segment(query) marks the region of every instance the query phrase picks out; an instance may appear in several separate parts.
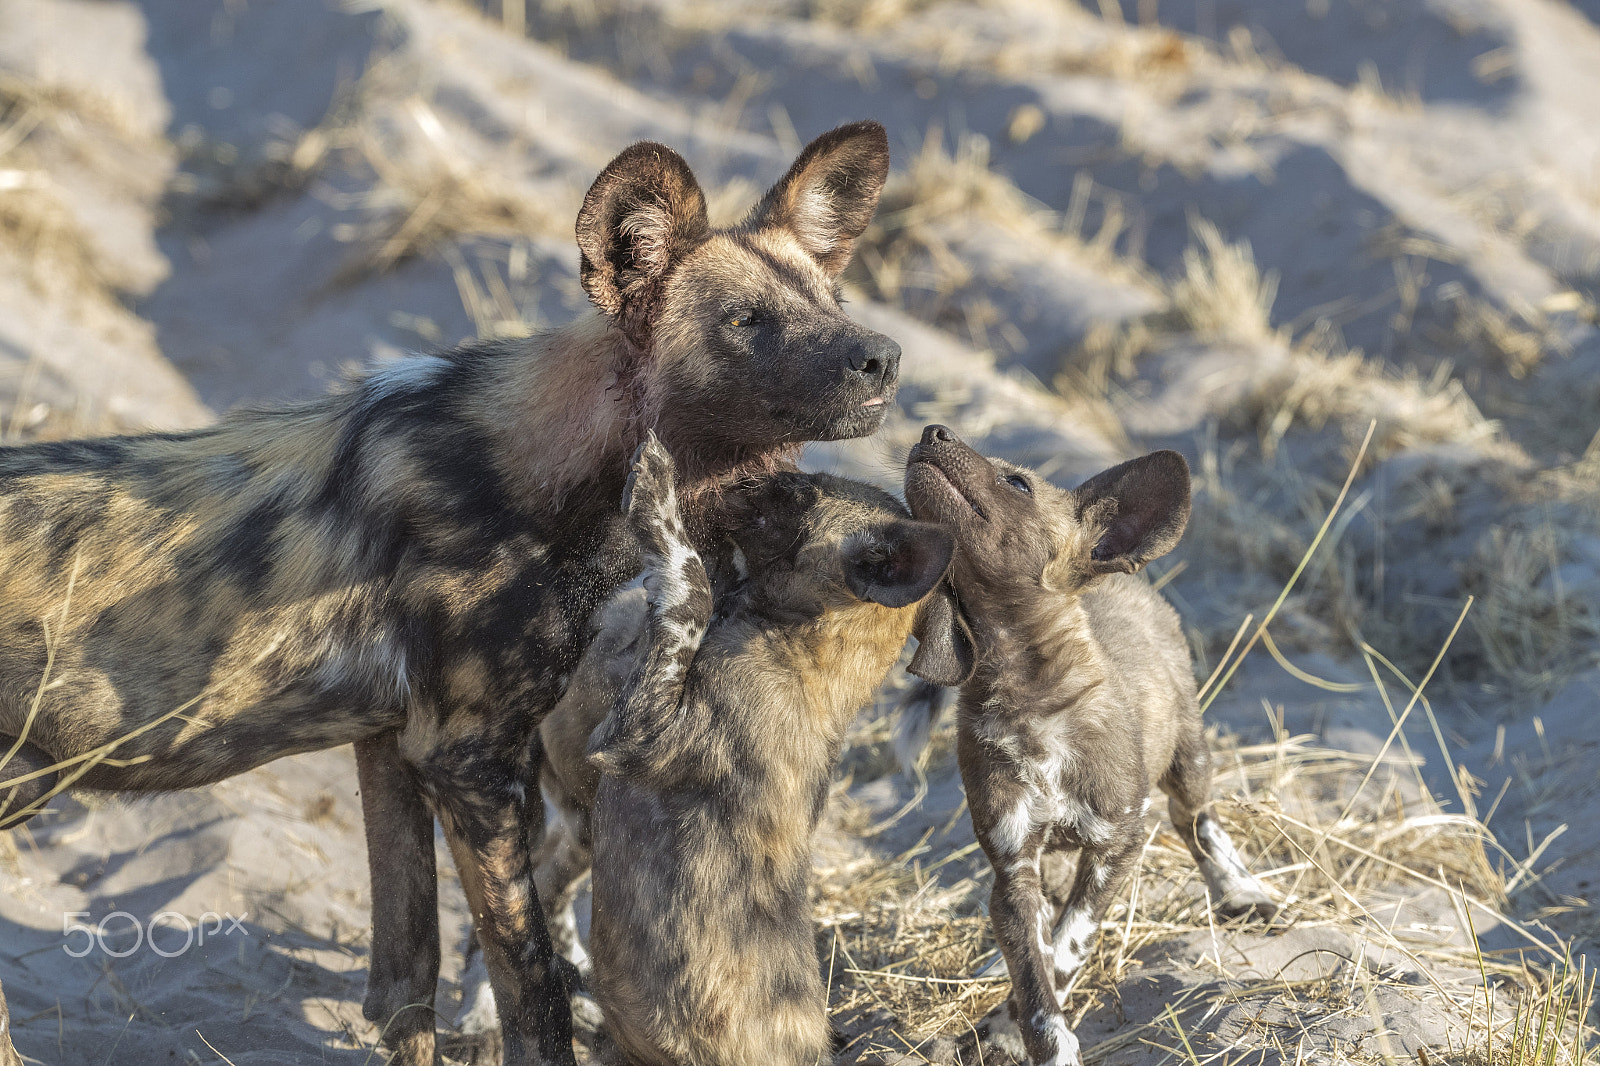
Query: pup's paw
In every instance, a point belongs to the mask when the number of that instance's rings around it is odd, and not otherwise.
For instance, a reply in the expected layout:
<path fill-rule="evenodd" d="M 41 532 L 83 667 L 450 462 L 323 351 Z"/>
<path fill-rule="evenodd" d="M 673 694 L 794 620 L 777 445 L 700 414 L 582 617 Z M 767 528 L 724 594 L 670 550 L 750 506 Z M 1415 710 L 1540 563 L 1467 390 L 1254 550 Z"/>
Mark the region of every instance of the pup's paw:
<path fill-rule="evenodd" d="M 1009 1000 L 994 1008 L 977 1026 L 978 1039 L 986 1053 L 998 1052 L 1009 1057 L 1016 1062 L 1025 1064 L 1030 1061 L 1019 1024 L 1010 1015 L 1010 1005 Z M 986 1057 L 986 1063 L 993 1060 Z"/>
<path fill-rule="evenodd" d="M 675 494 L 675 464 L 670 454 L 653 431 L 649 431 L 644 442 L 636 449 L 623 495 L 622 508 L 642 547 L 649 548 L 658 540 L 661 531 L 674 524 L 680 525 Z"/>
<path fill-rule="evenodd" d="M 1009 976 L 1008 965 L 1003 954 L 997 949 L 990 960 L 974 972 L 973 977 L 977 979 L 1000 978 Z"/>
<path fill-rule="evenodd" d="M 463 1007 L 455 1022 L 456 1027 L 463 1035 L 476 1036 L 499 1032 L 500 1024 L 494 995 L 485 971 L 478 973 L 470 973 L 464 985 Z M 474 960 L 481 959 L 481 953 Z"/>
<path fill-rule="evenodd" d="M 1234 886 L 1215 907 L 1217 914 L 1225 920 L 1241 919 L 1250 924 L 1272 924 L 1279 916 L 1282 909 L 1252 877 L 1250 884 L 1239 884 Z"/>
<path fill-rule="evenodd" d="M 570 1001 L 575 1031 L 591 1036 L 598 1033 L 604 1025 L 604 1015 L 596 1000 L 586 993 L 581 993 L 571 997 Z"/>

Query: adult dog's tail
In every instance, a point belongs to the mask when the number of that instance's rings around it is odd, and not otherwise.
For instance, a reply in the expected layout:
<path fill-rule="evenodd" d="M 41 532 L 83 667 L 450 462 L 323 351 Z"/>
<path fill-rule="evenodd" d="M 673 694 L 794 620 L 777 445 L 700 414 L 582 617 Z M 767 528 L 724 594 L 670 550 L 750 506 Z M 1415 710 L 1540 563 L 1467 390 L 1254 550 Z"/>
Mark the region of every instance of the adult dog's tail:
<path fill-rule="evenodd" d="M 0 987 L 0 1066 L 24 1066 L 23 1061 L 12 1044 L 10 1032 L 10 1019 L 9 1010 L 4 995 L 3 987 Z"/>
<path fill-rule="evenodd" d="M 26 740 L 19 744 L 15 738 L 0 732 L 0 832 L 15 828 L 39 812 L 54 792 L 58 776 L 56 759 Z M 6 1061 L 0 1052 L 0 1066 L 5 1066 Z"/>
<path fill-rule="evenodd" d="M 914 679 L 914 683 L 895 717 L 892 729 L 894 751 L 901 771 L 908 776 L 914 776 L 926 761 L 927 749 L 934 731 L 957 690 L 943 687 L 922 679 Z"/>

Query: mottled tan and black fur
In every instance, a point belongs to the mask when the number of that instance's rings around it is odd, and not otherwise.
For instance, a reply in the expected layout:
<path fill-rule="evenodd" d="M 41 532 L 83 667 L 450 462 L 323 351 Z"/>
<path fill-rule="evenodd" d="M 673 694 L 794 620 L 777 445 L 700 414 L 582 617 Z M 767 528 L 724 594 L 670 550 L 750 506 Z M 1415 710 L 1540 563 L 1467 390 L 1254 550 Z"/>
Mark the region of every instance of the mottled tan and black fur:
<path fill-rule="evenodd" d="M 549 852 L 553 904 L 585 865 L 585 794 L 592 797 L 594 862 L 591 937 L 595 989 L 612 1037 L 631 1061 L 642 1064 L 810 1066 L 829 1057 L 832 1040 L 807 898 L 813 836 L 848 723 L 882 681 L 912 631 L 919 636 L 918 668 L 954 684 L 971 668 L 970 644 L 946 593 L 925 599 L 948 568 L 952 540 L 940 526 L 912 521 L 899 501 L 866 485 L 823 474 L 777 474 L 747 499 L 731 535 L 744 574 L 717 593 L 676 519 L 670 457 L 649 445 L 637 463 L 628 509 L 646 561 L 644 594 L 625 593 L 608 606 L 592 650 L 612 649 L 612 663 L 584 662 L 579 680 L 617 697 L 603 723 L 604 701 L 572 689 L 545 724 L 546 790 L 569 817 L 554 824 L 552 838 L 568 833 L 567 853 Z M 599 777 L 584 768 L 583 738 L 587 739 Z"/>
<path fill-rule="evenodd" d="M 1148 584 L 1130 575 L 1176 546 L 1190 515 L 1188 466 L 1178 452 L 1158 452 L 1104 471 L 1073 491 L 1060 490 L 1032 471 L 979 455 L 942 426 L 929 426 L 907 459 L 906 500 L 917 517 L 945 523 L 957 536 L 951 580 L 973 635 L 979 661 L 959 703 L 958 757 L 974 828 L 996 875 L 989 914 L 1013 987 L 1010 1003 L 985 1023 L 992 1041 L 1040 1066 L 1076 1066 L 1079 1047 L 1062 1010 L 1066 994 L 1088 955 L 1105 910 L 1139 859 L 1152 783 L 1167 792 L 1172 822 L 1197 861 L 1215 905 L 1226 915 L 1270 916 L 1275 908 L 1210 812 L 1210 770 L 1188 650 L 1175 612 Z M 1069 887 L 1046 883 L 1053 858 L 1076 849 L 1079 857 Z"/>
<path fill-rule="evenodd" d="M 3 988 L 0 988 L 0 1066 L 23 1066 L 23 1061 L 15 1049 L 10 1036 L 10 1017 L 8 1005 L 5 999 Z"/>
<path fill-rule="evenodd" d="M 374 879 L 374 944 L 366 1010 L 405 1064 L 431 1064 L 438 933 L 429 803 L 442 821 L 478 926 L 502 1019 L 506 1063 L 573 1062 L 565 981 L 553 962 L 530 876 L 527 828 L 541 817 L 528 766 L 533 733 L 583 651 L 593 609 L 639 569 L 638 549 L 615 507 L 633 449 L 652 427 L 680 456 L 686 519 L 695 538 L 718 539 L 722 491 L 752 476 L 785 468 L 801 441 L 866 435 L 878 426 L 896 385 L 899 348 L 848 320 L 840 310 L 835 279 L 871 214 L 887 172 L 886 136 L 875 123 L 857 123 L 817 138 L 741 225 L 712 231 L 699 187 L 682 158 L 660 144 L 628 148 L 596 178 L 577 221 L 582 283 L 600 311 L 545 335 L 395 361 L 332 396 L 296 406 L 232 413 L 205 430 L 0 449 L 0 752 L 17 748 L 6 774 L 13 819 L 58 785 L 134 791 L 201 786 L 291 753 L 356 742 Z"/>

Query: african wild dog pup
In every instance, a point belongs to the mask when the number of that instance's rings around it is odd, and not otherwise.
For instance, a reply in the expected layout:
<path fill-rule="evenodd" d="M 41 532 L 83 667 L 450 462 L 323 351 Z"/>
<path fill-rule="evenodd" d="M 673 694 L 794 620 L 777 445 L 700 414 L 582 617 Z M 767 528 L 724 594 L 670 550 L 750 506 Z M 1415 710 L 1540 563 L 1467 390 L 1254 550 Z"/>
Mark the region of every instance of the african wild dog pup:
<path fill-rule="evenodd" d="M 638 549 L 616 506 L 633 450 L 652 428 L 677 454 L 685 523 L 696 540 L 721 542 L 719 498 L 727 485 L 790 466 L 803 441 L 866 436 L 880 425 L 896 389 L 899 347 L 844 315 L 836 282 L 872 215 L 889 167 L 883 127 L 863 121 L 817 137 L 740 224 L 713 230 L 696 177 L 672 149 L 645 141 L 621 152 L 594 180 L 576 220 L 580 280 L 596 310 L 545 334 L 395 361 L 332 395 L 298 405 L 236 411 L 194 432 L 0 447 L 0 752 L 13 751 L 0 827 L 19 819 L 60 786 L 136 791 L 198 787 L 293 753 L 355 742 L 373 881 L 373 945 L 364 1011 L 405 1066 L 432 1066 L 439 957 L 433 814 L 442 821 L 488 962 L 509 1066 L 574 1062 L 566 979 L 554 962 L 531 876 L 528 822 L 541 816 L 530 767 L 533 735 L 582 654 L 595 607 L 639 570 Z"/>
<path fill-rule="evenodd" d="M 989 915 L 1013 985 L 1008 1018 L 999 1011 L 989 1019 L 989 1036 L 1012 1054 L 1053 1066 L 1079 1063 L 1078 1043 L 1063 1014 L 1064 997 L 1087 956 L 1105 910 L 1140 857 L 1152 781 L 1168 794 L 1171 819 L 1199 866 L 1213 901 L 1223 915 L 1271 918 L 1276 908 L 1210 812 L 1210 772 L 1190 660 L 1175 612 L 1147 583 L 1129 576 L 1176 546 L 1191 511 L 1188 467 L 1177 452 L 1162 451 L 1115 466 L 1071 491 L 1060 490 L 1032 471 L 977 454 L 942 425 L 928 426 L 908 458 L 904 493 L 915 516 L 943 522 L 957 537 L 951 579 L 976 646 L 977 669 L 961 691 L 957 752 L 974 828 L 996 875 Z M 1047 899 L 1040 859 L 1071 848 L 1080 851 L 1071 886 L 1057 914 Z"/>
<path fill-rule="evenodd" d="M 645 560 L 646 627 L 627 682 L 588 744 L 602 772 L 594 800 L 591 944 L 595 991 L 614 1041 L 634 1063 L 650 1066 L 813 1066 L 830 1058 L 832 1038 L 807 896 L 813 831 L 822 812 L 846 727 L 894 663 L 909 632 L 919 635 L 918 670 L 937 680 L 959 684 L 971 667 L 971 647 L 947 593 L 929 597 L 948 568 L 953 542 L 942 526 L 911 520 L 904 507 L 879 489 L 828 475 L 779 474 L 757 489 L 749 503 L 749 522 L 731 534 L 748 574 L 716 597 L 699 556 L 685 538 L 674 494 L 673 460 L 659 444 L 647 441 L 637 460 L 625 507 Z M 571 758 L 558 745 L 552 759 Z"/>

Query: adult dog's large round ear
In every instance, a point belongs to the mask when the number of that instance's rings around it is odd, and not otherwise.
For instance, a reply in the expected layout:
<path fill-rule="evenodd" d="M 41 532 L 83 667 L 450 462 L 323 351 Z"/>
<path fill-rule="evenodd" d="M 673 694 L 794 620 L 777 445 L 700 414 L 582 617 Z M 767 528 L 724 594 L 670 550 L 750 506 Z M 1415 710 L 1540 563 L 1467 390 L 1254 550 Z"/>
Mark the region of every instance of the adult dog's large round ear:
<path fill-rule="evenodd" d="M 589 189 L 577 219 L 576 236 L 580 254 L 580 281 L 593 304 L 618 320 L 619 327 L 641 348 L 648 345 L 649 327 L 666 277 L 673 266 L 707 239 L 709 232 L 704 194 L 685 160 L 669 147 L 653 142 L 638 142 L 623 151 L 605 167 Z"/>
<path fill-rule="evenodd" d="M 907 668 L 910 673 L 936 685 L 954 687 L 963 684 L 973 673 L 977 661 L 973 639 L 948 581 L 942 583 L 922 602 L 913 631 L 918 640 L 918 648 Z"/>
<path fill-rule="evenodd" d="M 824 270 L 835 276 L 842 272 L 852 256 L 854 242 L 870 223 L 889 172 L 888 136 L 880 123 L 868 120 L 845 125 L 823 134 L 808 144 L 783 178 L 761 200 L 744 224 L 748 229 L 771 228 L 786 230 Z"/>
<path fill-rule="evenodd" d="M 862 533 L 845 549 L 844 574 L 847 586 L 860 599 L 895 608 L 910 606 L 928 594 L 948 570 L 954 551 L 954 538 L 946 529 L 934 523 L 897 520 L 883 528 Z"/>
<path fill-rule="evenodd" d="M 1074 491 L 1078 521 L 1097 533 L 1084 567 L 1089 574 L 1132 573 L 1175 548 L 1184 531 L 1191 511 L 1191 485 L 1188 464 L 1179 452 L 1163 450 L 1129 461 L 1094 476 Z"/>

